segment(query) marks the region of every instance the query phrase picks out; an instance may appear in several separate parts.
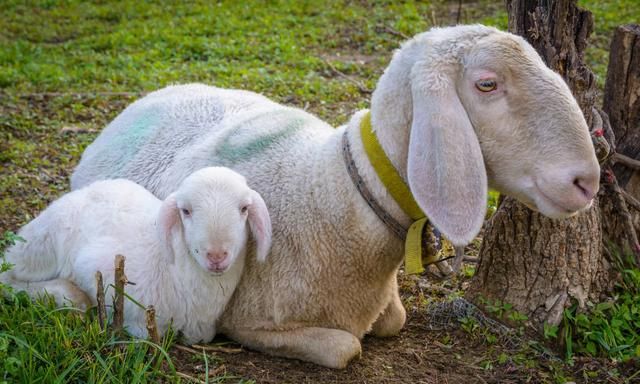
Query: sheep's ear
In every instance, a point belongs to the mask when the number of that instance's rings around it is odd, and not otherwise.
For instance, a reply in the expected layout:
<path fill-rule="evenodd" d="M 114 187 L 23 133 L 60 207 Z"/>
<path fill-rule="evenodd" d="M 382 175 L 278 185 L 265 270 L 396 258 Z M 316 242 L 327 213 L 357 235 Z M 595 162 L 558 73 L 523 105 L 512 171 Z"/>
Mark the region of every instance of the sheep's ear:
<path fill-rule="evenodd" d="M 158 226 L 159 236 L 165 247 L 165 252 L 167 256 L 166 262 L 173 264 L 175 258 L 172 243 L 173 245 L 173 236 L 174 230 L 179 224 L 180 219 L 176 199 L 174 194 L 171 194 L 163 201 L 158 215 Z"/>
<path fill-rule="evenodd" d="M 272 230 L 270 216 L 266 204 L 260 195 L 254 191 L 251 192 L 252 202 L 249 206 L 248 213 L 248 219 L 251 230 L 256 242 L 256 254 L 258 261 L 264 261 L 270 251 L 272 239 Z"/>
<path fill-rule="evenodd" d="M 477 136 L 456 91 L 454 78 L 450 75 L 444 74 L 426 63 L 422 63 L 419 70 L 414 67 L 412 75 L 413 118 L 410 135 L 407 171 L 410 188 L 416 200 L 431 222 L 455 245 L 463 245 L 472 241 L 482 226 L 486 212 L 487 178 L 483 157 Z"/>

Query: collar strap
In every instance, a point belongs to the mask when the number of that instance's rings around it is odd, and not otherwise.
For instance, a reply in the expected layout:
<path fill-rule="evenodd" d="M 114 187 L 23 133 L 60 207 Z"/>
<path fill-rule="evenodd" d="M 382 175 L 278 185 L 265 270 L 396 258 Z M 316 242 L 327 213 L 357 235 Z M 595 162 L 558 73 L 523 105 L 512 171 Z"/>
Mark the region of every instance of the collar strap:
<path fill-rule="evenodd" d="M 409 274 L 418 274 L 424 271 L 422 259 L 423 249 L 423 234 L 428 220 L 416 202 L 408 187 L 386 155 L 372 130 L 370 112 L 368 112 L 361 121 L 361 135 L 366 154 L 381 181 L 387 190 L 401 208 L 414 222 L 408 229 L 404 227 L 388 213 L 384 209 L 375 199 L 358 173 L 352 158 L 346 130 L 343 135 L 343 153 L 347 170 L 354 184 L 364 199 L 376 214 L 396 236 L 405 240 L 405 272 Z M 433 254 L 435 260 L 428 260 L 429 263 L 437 261 L 437 255 Z"/>
<path fill-rule="evenodd" d="M 358 191 L 365 201 L 382 222 L 399 238 L 403 240 L 407 237 L 407 229 L 385 210 L 375 198 L 358 172 L 352 156 L 350 146 L 347 135 L 347 130 L 343 132 L 342 142 L 343 156 L 349 176 Z"/>
<path fill-rule="evenodd" d="M 375 134 L 372 128 L 370 111 L 361 120 L 361 135 L 365 151 L 370 162 L 380 180 L 389 193 L 400 207 L 412 220 L 416 221 L 426 217 L 425 215 L 414 199 L 410 189 L 386 155 Z"/>

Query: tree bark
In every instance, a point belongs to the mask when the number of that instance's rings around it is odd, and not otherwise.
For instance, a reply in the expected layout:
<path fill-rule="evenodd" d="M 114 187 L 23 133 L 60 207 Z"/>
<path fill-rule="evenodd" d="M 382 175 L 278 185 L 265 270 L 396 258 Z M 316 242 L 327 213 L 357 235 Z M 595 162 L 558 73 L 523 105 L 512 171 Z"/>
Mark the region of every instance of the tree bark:
<path fill-rule="evenodd" d="M 621 26 L 617 28 L 614 34 L 610 48 L 610 55 L 604 97 L 603 110 L 608 114 L 613 132 L 616 138 L 616 151 L 632 159 L 640 159 L 640 24 Z M 640 173 L 628 166 L 619 163 L 614 166 L 614 171 L 621 187 L 626 188 L 631 178 L 640 178 Z M 640 182 L 636 182 L 632 193 L 640 188 Z M 640 189 L 637 192 L 636 197 L 640 197 Z"/>
<path fill-rule="evenodd" d="M 591 209 L 572 218 L 564 220 L 552 220 L 530 210 L 512 198 L 506 197 L 486 227 L 477 273 L 466 295 L 477 304 L 483 298 L 492 301 L 498 300 L 512 304 L 514 309 L 528 316 L 533 325 L 542 328 L 544 322 L 558 325 L 562 319 L 563 310 L 575 301 L 582 305 L 588 300 L 597 301 L 613 287 L 609 264 L 602 254 L 599 204 L 595 202 Z M 576 6 L 576 1 L 508 0 L 509 28 L 512 33 L 520 34 L 528 40 L 552 69 L 561 74 L 571 89 L 581 108 L 589 125 L 602 119 L 593 115 L 597 93 L 594 75 L 583 62 L 584 51 L 593 26 L 593 17 L 591 13 Z"/>
<path fill-rule="evenodd" d="M 556 325 L 560 323 L 563 311 L 574 299 L 582 306 L 587 300 L 600 301 L 600 287 L 609 285 L 608 266 L 601 256 L 599 231 L 600 219 L 597 214 L 588 213 L 572 220 L 554 220 L 533 212 L 513 199 L 506 199 L 487 224 L 481 249 L 478 270 L 467 293 L 476 302 L 481 302 L 480 298 L 513 304 L 515 310 L 528 316 L 534 325 L 541 325 L 545 322 Z M 597 205 L 590 210 L 599 211 Z"/>
<path fill-rule="evenodd" d="M 640 233 L 640 208 L 637 203 L 640 199 L 640 152 L 640 24 L 619 26 L 616 30 L 611 43 L 607 78 L 604 97 L 603 110 L 609 115 L 611 126 L 616 138 L 616 155 L 613 170 L 620 186 L 625 192 L 626 197 L 624 202 L 618 202 L 618 205 L 625 204 L 629 209 L 628 217 L 621 218 L 611 215 L 609 220 L 605 221 L 604 233 L 606 239 L 617 244 L 621 244 L 625 247 L 634 248 L 633 239 L 616 239 L 630 230 L 621 232 L 621 219 L 630 221 L 636 233 Z M 621 213 L 620 207 L 611 206 L 611 209 Z"/>

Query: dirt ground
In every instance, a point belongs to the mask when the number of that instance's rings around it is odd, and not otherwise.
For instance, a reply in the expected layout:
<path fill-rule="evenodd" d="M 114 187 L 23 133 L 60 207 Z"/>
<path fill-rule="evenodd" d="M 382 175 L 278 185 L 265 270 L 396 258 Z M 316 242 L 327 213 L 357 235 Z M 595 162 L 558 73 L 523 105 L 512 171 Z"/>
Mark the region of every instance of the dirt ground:
<path fill-rule="evenodd" d="M 620 366 L 604 359 L 576 358 L 571 366 L 563 362 L 561 354 L 547 350 L 544 354 L 538 349 L 543 347 L 534 341 L 530 334 L 524 335 L 522 344 L 516 347 L 508 347 L 506 342 L 490 340 L 487 336 L 488 332 L 481 327 L 471 330 L 454 325 L 448 329 L 430 330 L 428 325 L 432 322 L 427 309 L 428 305 L 414 305 L 408 304 L 408 322 L 398 337 L 386 338 L 365 337 L 362 344 L 363 349 L 362 356 L 353 362 L 344 370 L 335 370 L 300 361 L 275 357 L 245 349 L 223 337 L 217 337 L 213 344 L 224 343 L 227 352 L 210 353 L 210 372 L 216 375 L 224 374 L 263 383 L 469 383 L 617 383 L 640 382 L 640 378 L 627 380 L 638 368 L 632 365 Z M 424 276 L 419 279 L 401 278 L 403 299 L 407 303 L 419 297 L 440 301 L 447 300 L 443 294 L 453 284 L 449 282 L 432 283 Z M 195 364 L 190 352 L 174 349 L 172 354 L 178 370 L 196 378 L 204 379 L 204 368 L 200 358 Z M 466 278 L 454 282 L 455 288 L 464 286 Z M 420 289 L 426 285 L 433 288 Z"/>

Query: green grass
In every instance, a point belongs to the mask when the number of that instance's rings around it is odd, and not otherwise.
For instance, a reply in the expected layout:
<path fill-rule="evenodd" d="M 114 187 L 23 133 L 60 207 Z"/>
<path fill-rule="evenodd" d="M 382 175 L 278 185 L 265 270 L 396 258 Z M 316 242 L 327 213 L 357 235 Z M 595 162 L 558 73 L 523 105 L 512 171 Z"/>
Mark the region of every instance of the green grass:
<path fill-rule="evenodd" d="M 610 41 L 613 36 L 613 32 L 617 26 L 632 23 L 640 23 L 640 2 L 635 0 L 606 1 L 590 0 L 579 0 L 577 4 L 591 11 L 594 15 L 595 27 L 590 39 L 590 43 L 586 53 L 586 62 L 592 69 L 596 75 L 598 86 L 603 89 L 606 78 L 606 74 L 608 62 Z"/>
<path fill-rule="evenodd" d="M 101 330 L 94 309 L 86 313 L 71 307 L 56 308 L 55 303 L 47 297 L 33 302 L 25 292 L 15 292 L 0 282 L 0 383 L 114 383 L 185 382 L 179 375 L 168 351 L 175 341 L 174 332 L 168 332 L 159 345 L 146 340 L 130 338 L 125 335 L 119 336 L 108 330 Z M 21 239 L 10 232 L 6 232 L 0 240 L 0 251 Z M 219 383 L 229 381 L 238 382 L 238 378 L 222 376 L 215 379 Z M 210 364 L 207 354 L 194 358 L 206 366 Z M 3 261 L 0 267 L 0 273 L 6 273 L 12 266 Z M 4 260 L 1 252 L 0 260 Z"/>
<path fill-rule="evenodd" d="M 157 381 L 166 378 L 176 379 L 175 370 L 166 352 L 171 343 L 171 339 L 166 339 L 163 345 L 155 345 L 145 341 L 127 340 L 118 340 L 107 332 L 101 331 L 97 322 L 76 312 L 71 308 L 56 309 L 52 302 L 44 301 L 32 303 L 26 294 L 22 293 L 3 299 L 0 308 L 0 358 L 5 372 L 0 378 L 0 382 L 14 383 L 41 382 L 100 382 L 104 383 Z M 166 366 L 163 370 L 163 362 Z"/>
<path fill-rule="evenodd" d="M 567 359 L 572 359 L 575 353 L 592 356 L 602 356 L 621 361 L 635 360 L 640 363 L 640 270 L 635 267 L 635 259 L 632 253 L 628 253 L 626 257 L 619 257 L 620 252 L 613 252 L 616 257 L 616 265 L 622 276 L 616 287 L 614 297 L 607 301 L 595 304 L 589 302 L 586 309 L 580 309 L 577 304 L 564 311 L 563 325 L 562 330 Z"/>

